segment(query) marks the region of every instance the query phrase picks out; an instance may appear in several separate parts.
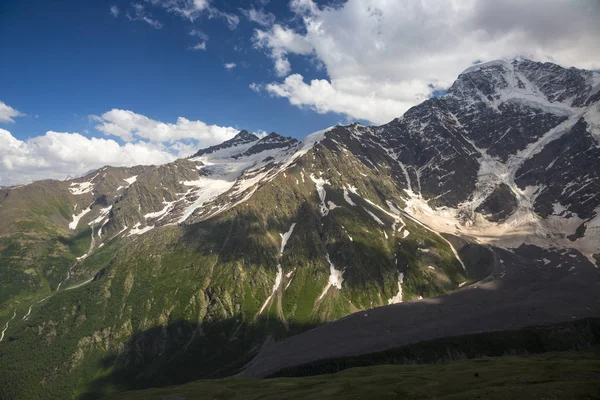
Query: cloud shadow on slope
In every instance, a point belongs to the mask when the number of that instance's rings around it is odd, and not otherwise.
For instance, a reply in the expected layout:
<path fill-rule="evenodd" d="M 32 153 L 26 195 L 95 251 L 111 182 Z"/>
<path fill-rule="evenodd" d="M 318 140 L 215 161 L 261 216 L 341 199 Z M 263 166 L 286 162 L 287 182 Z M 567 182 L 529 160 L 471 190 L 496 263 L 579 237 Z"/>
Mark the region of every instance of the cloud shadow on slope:
<path fill-rule="evenodd" d="M 278 337 L 278 332 L 283 335 L 285 329 L 280 325 L 278 329 L 265 316 L 250 322 L 234 317 L 200 324 L 183 320 L 173 321 L 163 326 L 158 326 L 136 333 L 123 344 L 121 352 L 114 352 L 102 358 L 98 364 L 98 368 L 111 373 L 105 375 L 101 375 L 89 383 L 80 398 L 86 400 L 102 398 L 115 390 L 120 391 L 135 390 L 180 384 L 194 380 L 226 377 L 235 374 L 254 356 L 267 337 Z M 298 331 L 303 331 L 313 328 L 315 324 L 304 324 L 293 328 Z"/>

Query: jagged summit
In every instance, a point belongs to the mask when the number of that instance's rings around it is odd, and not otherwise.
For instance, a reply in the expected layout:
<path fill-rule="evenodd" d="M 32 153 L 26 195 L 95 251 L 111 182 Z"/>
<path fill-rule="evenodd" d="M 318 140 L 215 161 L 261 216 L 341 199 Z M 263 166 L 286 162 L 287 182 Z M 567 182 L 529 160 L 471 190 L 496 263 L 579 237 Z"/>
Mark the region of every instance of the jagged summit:
<path fill-rule="evenodd" d="M 252 141 L 257 139 L 259 138 L 255 135 L 250 133 L 246 130 L 242 130 L 231 140 L 235 141 L 244 142 Z"/>
<path fill-rule="evenodd" d="M 298 140 L 294 138 L 282 136 L 274 132 L 273 132 L 261 139 L 249 149 L 241 155 L 246 156 L 262 152 L 263 151 L 279 148 L 289 148 L 298 143 Z"/>
<path fill-rule="evenodd" d="M 259 141 L 259 138 L 255 135 L 250 133 L 246 130 L 242 130 L 231 139 L 225 141 L 220 144 L 216 145 L 200 150 L 188 158 L 200 157 L 200 156 L 213 153 L 222 150 L 231 148 L 236 147 L 250 143 Z"/>
<path fill-rule="evenodd" d="M 533 102 L 552 108 L 555 113 L 567 113 L 569 107 L 583 107 L 592 103 L 600 89 L 600 74 L 596 72 L 574 68 L 565 68 L 549 62 L 537 62 L 522 58 L 509 60 L 496 60 L 474 65 L 463 71 L 445 95 L 452 97 L 473 98 L 477 95 L 488 100 L 493 103 L 510 99 L 524 103 Z"/>

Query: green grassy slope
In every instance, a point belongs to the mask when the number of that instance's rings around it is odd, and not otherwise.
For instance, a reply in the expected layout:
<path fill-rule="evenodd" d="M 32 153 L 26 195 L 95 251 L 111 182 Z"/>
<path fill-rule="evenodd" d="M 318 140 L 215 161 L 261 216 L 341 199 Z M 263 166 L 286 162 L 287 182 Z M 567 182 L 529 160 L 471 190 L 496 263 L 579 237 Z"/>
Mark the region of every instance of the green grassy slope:
<path fill-rule="evenodd" d="M 384 365 L 349 369 L 335 374 L 296 378 L 280 378 L 264 380 L 233 378 L 193 382 L 182 386 L 123 393 L 109 398 L 117 400 L 154 399 L 197 399 L 206 398 L 223 400 L 228 399 L 326 399 L 397 399 L 401 398 L 420 399 L 462 399 L 466 398 L 497 399 L 517 398 L 530 399 L 597 399 L 600 392 L 600 351 L 593 352 L 560 352 L 524 357 L 509 356 L 459 361 L 436 365 Z"/>
<path fill-rule="evenodd" d="M 72 268 L 70 281 L 58 292 L 38 293 L 27 298 L 12 297 L 12 303 L 0 312 L 0 325 L 17 309 L 17 314 L 0 345 L 0 390 L 8 398 L 96 398 L 110 392 L 176 384 L 207 377 L 220 377 L 236 372 L 266 341 L 280 339 L 362 309 L 383 305 L 398 292 L 398 272 L 404 272 L 404 300 L 440 295 L 456 289 L 467 277 L 444 239 L 406 219 L 407 238 L 391 228 L 395 219 L 366 200 L 388 210 L 386 199 L 401 204 L 400 190 L 381 163 L 381 171 L 372 172 L 350 154 L 335 154 L 321 145 L 273 180 L 261 186 L 249 200 L 211 219 L 188 225 L 158 227 L 140 236 L 106 236 L 104 245 Z M 328 173 L 327 199 L 338 205 L 324 218 L 319 212 L 320 200 L 310 174 Z M 74 259 L 71 249 L 84 249 L 89 232 L 85 223 L 60 243 Z M 342 289 L 332 287 L 321 297 L 331 275 L 327 255 L 339 270 L 344 270 Z M 259 310 L 272 293 L 279 263 L 283 271 L 282 283 L 261 314 Z M 297 223 L 282 256 L 280 234 L 289 230 L 292 223 Z M 29 254 L 15 246 L 2 255 L 16 254 L 22 268 Z M 351 194 L 354 205 L 345 202 L 343 185 L 356 186 L 359 195 Z M 95 281 L 71 290 L 63 290 L 96 276 Z M 22 319 L 32 304 L 32 311 L 28 319 Z M 382 227 L 368 211 L 385 223 Z M 38 304 L 49 293 L 51 297 Z"/>

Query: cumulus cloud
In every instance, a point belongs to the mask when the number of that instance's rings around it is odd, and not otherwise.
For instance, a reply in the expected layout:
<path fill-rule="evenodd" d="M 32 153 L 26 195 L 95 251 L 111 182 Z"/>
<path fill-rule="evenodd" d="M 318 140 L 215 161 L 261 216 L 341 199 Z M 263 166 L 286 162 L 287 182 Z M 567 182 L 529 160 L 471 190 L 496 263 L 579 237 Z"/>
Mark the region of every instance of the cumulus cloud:
<path fill-rule="evenodd" d="M 120 12 L 119 8 L 115 5 L 114 5 L 110 7 L 110 12 L 115 18 L 118 17 L 118 16 Z"/>
<path fill-rule="evenodd" d="M 232 69 L 236 67 L 236 63 L 225 63 L 224 66 L 227 69 Z"/>
<path fill-rule="evenodd" d="M 128 166 L 143 164 L 159 164 L 173 161 L 176 157 L 173 151 L 160 144 L 143 142 L 129 143 L 122 145 L 113 140 L 100 138 L 88 138 L 77 133 L 62 133 L 50 131 L 44 135 L 23 141 L 16 139 L 8 130 L 0 129 L 0 186 L 7 186 L 26 183 L 36 180 L 45 179 L 63 179 L 69 175 L 78 175 L 105 165 Z"/>
<path fill-rule="evenodd" d="M 519 56 L 589 69 L 600 68 L 600 52 L 589 51 L 597 46 L 600 35 L 600 3 L 595 0 L 550 0 L 543 2 L 529 0 L 441 2 L 436 0 L 413 1 L 409 0 L 349 0 L 342 5 L 320 8 L 311 0 L 291 0 L 290 8 L 302 22 L 300 28 L 294 29 L 276 24 L 267 30 L 256 29 L 254 36 L 255 47 L 263 50 L 273 59 L 275 72 L 286 79 L 264 86 L 271 95 L 287 98 L 293 104 L 314 109 L 318 112 L 336 112 L 352 118 L 369 120 L 376 123 L 386 122 L 400 115 L 410 107 L 431 96 L 434 90 L 448 88 L 460 72 L 477 60 L 485 61 Z M 328 78 L 308 81 L 296 74 L 287 77 L 292 71 L 288 54 L 307 55 L 323 65 Z"/>
<path fill-rule="evenodd" d="M 274 83 L 265 85 L 265 90 L 271 94 L 280 97 L 287 98 L 291 104 L 301 107 L 308 107 L 319 113 L 335 112 L 358 118 L 381 123 L 386 122 L 398 115 L 398 107 L 400 106 L 406 109 L 411 105 L 410 101 L 395 100 L 380 97 L 380 93 L 385 92 L 393 93 L 397 91 L 412 90 L 409 83 L 380 88 L 379 94 L 370 92 L 370 81 L 350 80 L 345 82 L 337 81 L 337 87 L 324 79 L 316 79 L 307 84 L 299 73 L 288 76 L 282 83 Z"/>
<path fill-rule="evenodd" d="M 265 26 L 269 26 L 274 23 L 276 18 L 274 14 L 265 11 L 261 9 L 250 8 L 246 10 L 241 8 L 241 11 L 247 19 L 260 25 Z"/>
<path fill-rule="evenodd" d="M 18 117 L 26 115 L 22 113 L 3 102 L 1 100 L 0 102 L 0 123 L 5 122 L 3 123 L 10 122 L 15 122 L 13 118 Z"/>
<path fill-rule="evenodd" d="M 99 116 L 91 116 L 92 120 L 99 122 L 94 128 L 105 134 L 119 137 L 125 141 L 130 142 L 141 138 L 154 142 L 173 142 L 184 139 L 191 139 L 196 141 L 199 146 L 204 147 L 219 143 L 235 136 L 238 130 L 231 127 L 223 127 L 215 125 L 209 125 L 201 121 L 192 121 L 182 117 L 178 118 L 176 123 L 166 123 L 151 119 L 146 116 L 127 110 L 113 109 Z"/>
<path fill-rule="evenodd" d="M 106 135 L 118 137 L 123 141 L 107 138 L 87 137 L 77 133 L 68 133 L 48 131 L 43 135 L 31 138 L 25 141 L 17 139 L 8 130 L 0 129 L 0 186 L 20 184 L 42 179 L 63 179 L 68 175 L 74 176 L 105 165 L 120 166 L 163 164 L 192 154 L 200 148 L 204 148 L 230 139 L 238 133 L 238 129 L 207 124 L 201 121 L 192 121 L 182 117 L 178 118 L 176 123 L 164 123 L 127 110 L 113 109 L 99 116 L 92 116 L 91 120 L 97 122 L 96 129 Z"/>
<path fill-rule="evenodd" d="M 274 61 L 275 71 L 278 76 L 284 76 L 290 73 L 291 66 L 287 58 L 287 53 L 292 53 L 302 55 L 310 55 L 313 51 L 313 45 L 305 37 L 291 29 L 275 24 L 268 32 L 260 29 L 255 30 L 253 39 L 255 48 L 266 49 Z"/>

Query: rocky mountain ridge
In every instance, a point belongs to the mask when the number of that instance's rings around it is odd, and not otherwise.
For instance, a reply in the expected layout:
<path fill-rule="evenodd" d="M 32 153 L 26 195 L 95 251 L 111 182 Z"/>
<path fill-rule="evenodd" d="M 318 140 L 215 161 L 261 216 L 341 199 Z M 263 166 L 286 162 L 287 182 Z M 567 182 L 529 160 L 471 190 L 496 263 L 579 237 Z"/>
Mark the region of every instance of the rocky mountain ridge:
<path fill-rule="evenodd" d="M 24 381 L 43 379 L 52 395 L 64 395 L 64 387 L 93 392 L 98 388 L 76 386 L 102 371 L 123 374 L 124 382 L 111 381 L 107 388 L 130 381 L 145 387 L 163 372 L 166 384 L 235 371 L 270 340 L 288 337 L 328 321 L 379 306 L 402 303 L 403 310 L 437 302 L 427 298 L 456 294 L 475 302 L 489 298 L 500 305 L 502 295 L 488 297 L 481 291 L 460 295 L 485 280 L 490 287 L 507 286 L 506 309 L 519 306 L 518 288 L 599 278 L 593 266 L 600 263 L 600 74 L 519 59 L 474 65 L 461 74 L 445 96 L 427 100 L 386 125 L 371 127 L 354 124 L 332 127 L 297 140 L 272 133 L 262 138 L 244 131 L 224 143 L 200 150 L 189 158 L 159 166 L 105 167 L 79 178 L 62 182 L 44 181 L 0 191 L 0 326 L 5 326 L 0 344 L 0 375 Z M 45 360 L 35 373 L 10 371 L 8 361 L 35 348 L 41 339 L 49 345 L 38 354 Z M 13 389 L 22 397 L 41 397 L 38 389 Z M 597 311 L 595 300 L 586 306 L 580 297 L 571 305 Z M 554 287 L 555 297 L 569 298 Z M 45 357 L 62 349 L 58 359 Z M 198 366 L 197 359 L 210 360 Z"/>

